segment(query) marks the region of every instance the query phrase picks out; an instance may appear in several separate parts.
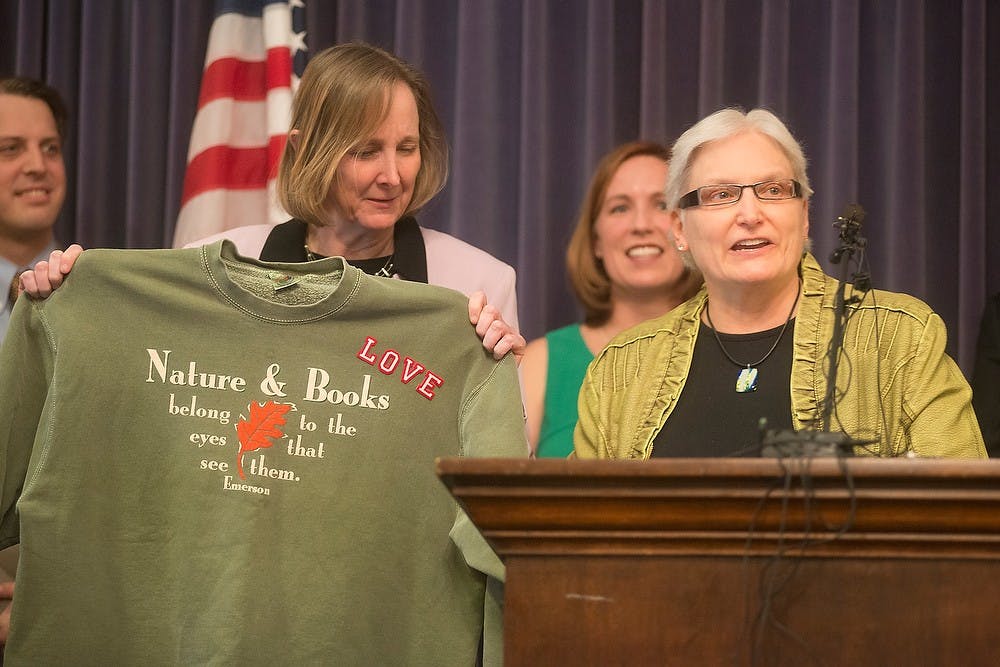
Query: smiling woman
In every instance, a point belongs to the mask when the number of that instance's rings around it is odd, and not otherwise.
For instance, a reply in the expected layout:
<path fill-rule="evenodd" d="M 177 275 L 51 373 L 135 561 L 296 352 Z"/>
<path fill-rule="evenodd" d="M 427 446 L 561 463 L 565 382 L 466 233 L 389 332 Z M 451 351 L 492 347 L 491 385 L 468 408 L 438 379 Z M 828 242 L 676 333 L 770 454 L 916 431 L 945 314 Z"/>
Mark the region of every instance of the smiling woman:
<path fill-rule="evenodd" d="M 957 366 L 944 352 L 946 334 L 941 319 L 927 305 L 908 295 L 875 290 L 849 294 L 843 353 L 834 391 L 828 394 L 825 362 L 834 331 L 836 280 L 826 276 L 808 250 L 810 188 L 802 149 L 781 121 L 768 111 L 725 109 L 705 118 L 683 134 L 672 148 L 673 165 L 665 194 L 677 250 L 703 273 L 704 289 L 676 309 L 613 340 L 589 368 L 581 390 L 574 452 L 580 457 L 617 458 L 743 456 L 760 454 L 760 422 L 773 429 L 792 429 L 806 435 L 825 429 L 825 415 L 834 414 L 833 430 L 873 445 L 855 450 L 856 454 L 983 457 L 985 452 L 971 404 L 971 390 Z M 824 396 L 836 397 L 836 405 L 824 405 Z"/>
<path fill-rule="evenodd" d="M 673 244 L 669 227 L 670 222 L 664 191 L 668 170 L 668 148 L 652 142 L 633 142 L 619 146 L 604 157 L 598 165 L 587 191 L 567 253 L 567 269 L 575 294 L 585 309 L 585 321 L 552 331 L 528 345 L 521 367 L 529 440 L 539 457 L 565 457 L 572 451 L 578 393 L 587 365 L 616 334 L 645 320 L 661 315 L 692 295 L 700 282 L 697 273 L 684 266 Z"/>
<path fill-rule="evenodd" d="M 324 209 L 326 224 L 314 226 L 306 243 L 326 248 L 326 254 L 350 255 L 381 254 L 389 255 L 393 245 L 392 230 L 397 221 L 404 215 L 412 200 L 416 178 L 421 166 L 417 105 L 411 89 L 403 83 L 396 83 L 388 95 L 388 109 L 382 123 L 363 144 L 350 150 L 341 160 L 334 177 L 334 185 L 328 193 Z M 357 229 L 355 234 L 347 234 L 355 220 Z M 361 247 L 351 248 L 358 241 Z M 335 251 L 339 247 L 344 247 L 342 252 Z"/>

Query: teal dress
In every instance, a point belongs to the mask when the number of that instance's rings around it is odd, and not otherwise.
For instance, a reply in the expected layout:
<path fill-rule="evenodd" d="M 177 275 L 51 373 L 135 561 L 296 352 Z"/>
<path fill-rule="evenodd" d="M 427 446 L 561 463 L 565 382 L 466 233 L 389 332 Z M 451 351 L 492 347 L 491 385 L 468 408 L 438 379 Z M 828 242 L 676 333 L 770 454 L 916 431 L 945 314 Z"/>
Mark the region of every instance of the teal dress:
<path fill-rule="evenodd" d="M 537 457 L 567 457 L 573 450 L 573 435 L 578 415 L 577 400 L 587 367 L 594 358 L 581 336 L 579 324 L 573 324 L 547 333 L 548 361 L 544 411 L 537 450 Z"/>

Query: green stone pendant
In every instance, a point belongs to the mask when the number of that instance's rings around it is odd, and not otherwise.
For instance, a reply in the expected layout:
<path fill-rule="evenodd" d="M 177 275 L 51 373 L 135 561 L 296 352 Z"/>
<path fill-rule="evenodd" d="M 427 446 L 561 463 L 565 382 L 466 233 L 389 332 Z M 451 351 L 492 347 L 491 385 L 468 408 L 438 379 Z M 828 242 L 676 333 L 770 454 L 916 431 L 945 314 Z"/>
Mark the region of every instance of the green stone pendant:
<path fill-rule="evenodd" d="M 756 368 L 749 366 L 740 370 L 739 376 L 736 381 L 736 391 L 739 393 L 746 393 L 755 391 L 757 387 L 757 382 L 758 372 Z"/>

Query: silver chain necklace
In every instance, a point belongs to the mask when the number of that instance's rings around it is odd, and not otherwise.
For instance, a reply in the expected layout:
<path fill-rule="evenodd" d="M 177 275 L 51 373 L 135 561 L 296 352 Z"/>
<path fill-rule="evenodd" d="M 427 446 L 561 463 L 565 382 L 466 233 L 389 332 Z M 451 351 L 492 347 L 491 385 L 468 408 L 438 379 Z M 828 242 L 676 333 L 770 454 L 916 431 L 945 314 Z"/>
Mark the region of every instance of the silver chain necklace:
<path fill-rule="evenodd" d="M 770 349 L 757 362 L 744 364 L 734 359 L 725 348 L 711 319 L 710 310 L 707 301 L 705 311 L 707 322 L 721 351 L 727 359 L 741 369 L 736 381 L 735 390 L 739 393 L 746 393 L 756 391 L 757 387 L 758 371 L 757 367 L 770 357 L 777 347 L 789 323 L 793 317 L 801 291 L 801 279 L 799 280 L 799 289 L 785 322 Z"/>
<path fill-rule="evenodd" d="M 392 277 L 394 269 L 394 252 L 387 257 L 384 265 L 371 275 L 379 277 Z M 304 244 L 304 248 L 307 261 L 315 261 L 324 258 L 312 252 L 308 245 L 309 244 Z"/>

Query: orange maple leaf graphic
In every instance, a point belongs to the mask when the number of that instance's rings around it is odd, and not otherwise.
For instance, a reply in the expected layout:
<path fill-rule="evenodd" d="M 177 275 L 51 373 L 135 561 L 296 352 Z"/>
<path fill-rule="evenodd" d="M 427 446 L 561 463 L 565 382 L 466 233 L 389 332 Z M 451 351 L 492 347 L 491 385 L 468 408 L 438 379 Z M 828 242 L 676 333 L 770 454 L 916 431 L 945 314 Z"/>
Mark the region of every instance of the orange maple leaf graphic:
<path fill-rule="evenodd" d="M 281 404 L 270 401 L 266 403 L 258 403 L 254 401 L 248 405 L 249 413 L 249 419 L 240 418 L 236 424 L 236 428 L 240 446 L 237 458 L 237 469 L 241 479 L 246 479 L 242 463 L 244 453 L 270 447 L 274 444 L 273 439 L 283 437 L 284 434 L 280 427 L 286 423 L 285 415 L 291 408 L 292 404 Z"/>

